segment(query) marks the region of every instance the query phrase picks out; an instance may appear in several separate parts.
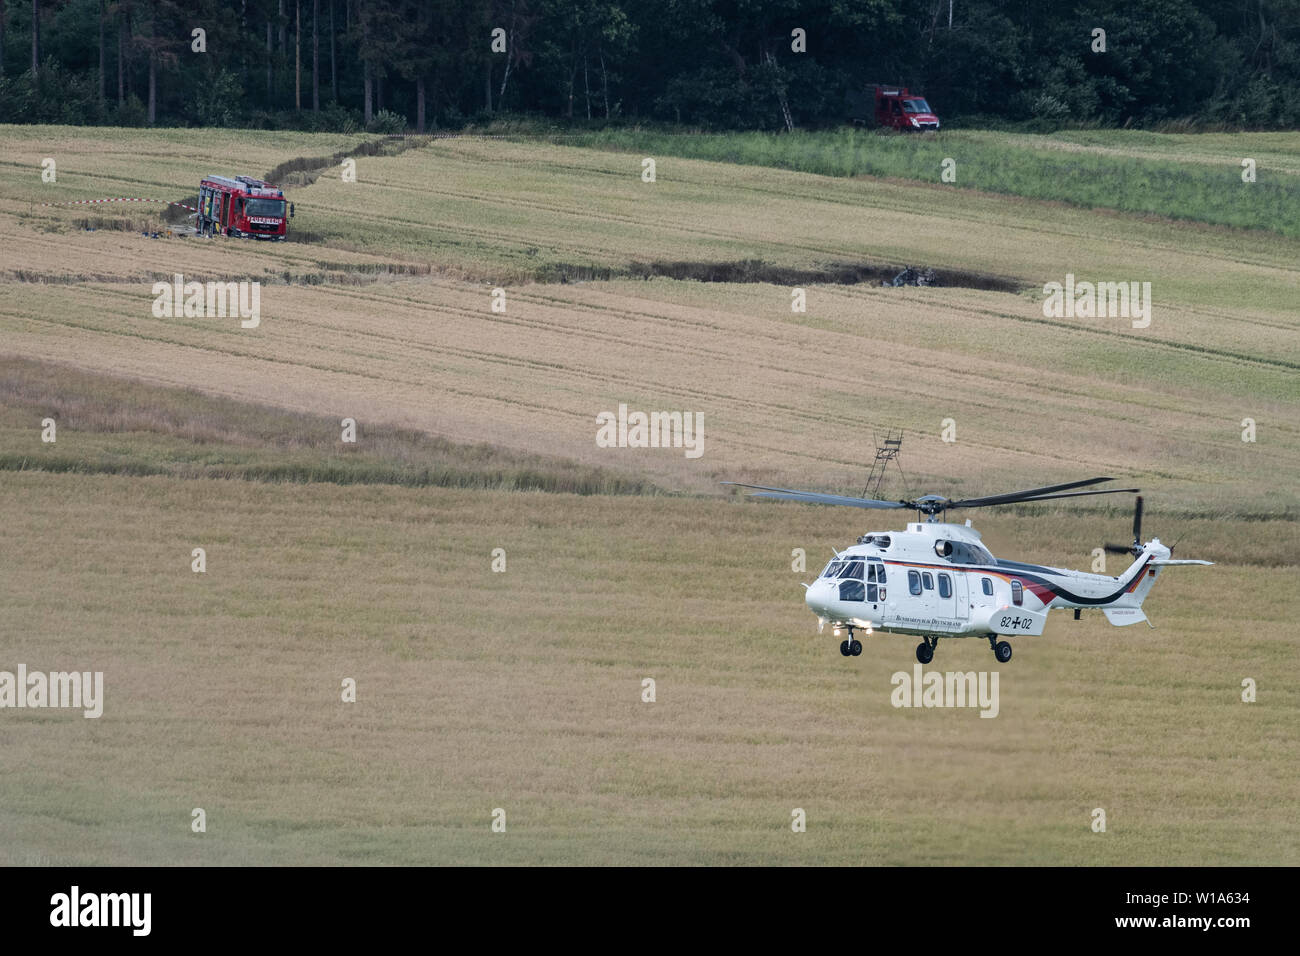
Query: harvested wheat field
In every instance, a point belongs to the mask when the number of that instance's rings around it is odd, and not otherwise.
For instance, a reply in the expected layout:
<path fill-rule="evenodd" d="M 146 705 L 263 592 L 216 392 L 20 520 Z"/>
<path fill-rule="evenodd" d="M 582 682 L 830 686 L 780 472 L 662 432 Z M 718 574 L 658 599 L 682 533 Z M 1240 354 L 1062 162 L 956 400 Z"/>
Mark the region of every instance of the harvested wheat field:
<path fill-rule="evenodd" d="M 0 782 L 0 861 L 13 864 L 398 863 L 1297 864 L 1295 570 L 1300 561 L 1300 312 L 1300 241 L 1262 230 L 1237 230 L 916 183 L 657 157 L 655 182 L 642 181 L 642 155 L 517 140 L 0 127 L 0 598 L 5 608 L 0 667 L 104 671 L 104 716 L 6 711 L 0 731 L 12 768 Z M 908 516 L 726 500 L 720 480 L 860 494 L 877 437 L 904 430 L 903 472 L 890 471 L 881 494 L 979 495 L 1105 474 L 1144 491 L 1147 529 L 1216 567 L 1170 569 L 1145 605 L 1156 630 L 1059 617 L 1003 667 L 998 717 L 892 708 L 890 675 L 912 669 L 912 639 L 879 633 L 847 661 L 804 606 L 802 587 L 834 549 Z M 233 170 L 282 179 L 296 210 L 287 243 L 141 236 L 184 217 L 146 206 L 40 207 L 116 194 L 190 203 L 200 176 Z M 972 514 L 997 556 L 1086 569 L 1101 541 L 1127 541 L 1131 501 L 1101 498 Z M 1045 283 L 1081 280 L 1150 283 L 1150 321 L 1044 315 Z M 699 415 L 701 451 L 601 447 L 596 416 L 620 407 Z M 157 314 L 155 283 L 259 282 L 258 319 Z M 992 660 L 982 641 L 946 641 L 935 665 L 984 670 Z M 884 288 L 878 277 L 909 265 L 935 268 L 941 286 Z M 1135 133 L 1077 149 L 1176 156 Z M 1230 151 L 1218 137 L 1185 161 L 1211 165 Z M 40 183 L 45 156 L 59 158 L 58 184 Z M 489 829 L 496 807 L 510 820 L 504 841 Z M 1091 832 L 1093 808 L 1107 807 L 1108 833 Z M 791 833 L 792 809 L 808 811 L 808 833 Z M 194 807 L 207 810 L 207 833 L 190 831 Z M 356 158 L 356 183 L 340 178 L 343 155 Z"/>

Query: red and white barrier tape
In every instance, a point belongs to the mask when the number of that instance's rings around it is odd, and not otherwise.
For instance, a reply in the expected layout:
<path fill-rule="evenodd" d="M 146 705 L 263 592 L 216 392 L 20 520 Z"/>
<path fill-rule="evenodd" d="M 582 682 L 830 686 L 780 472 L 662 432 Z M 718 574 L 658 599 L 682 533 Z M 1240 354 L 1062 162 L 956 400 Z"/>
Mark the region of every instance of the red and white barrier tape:
<path fill-rule="evenodd" d="M 44 207 L 55 206 L 66 206 L 86 204 L 97 204 L 121 202 L 132 202 L 157 203 L 180 207 L 197 213 L 197 208 L 183 203 L 144 198 L 123 198 L 112 198 L 81 200 L 56 203 L 46 203 L 38 204 Z"/>

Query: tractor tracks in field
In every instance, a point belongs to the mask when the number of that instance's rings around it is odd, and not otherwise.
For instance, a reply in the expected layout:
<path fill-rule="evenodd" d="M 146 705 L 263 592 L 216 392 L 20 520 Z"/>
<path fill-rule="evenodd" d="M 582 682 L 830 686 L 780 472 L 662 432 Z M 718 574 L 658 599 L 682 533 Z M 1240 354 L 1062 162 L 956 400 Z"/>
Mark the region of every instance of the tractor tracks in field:
<path fill-rule="evenodd" d="M 846 262 L 843 247 L 801 240 L 779 239 L 754 239 L 709 227 L 685 224 L 680 217 L 651 217 L 611 212 L 587 212 L 565 204 L 429 186 L 382 183 L 381 188 L 435 196 L 466 203 L 481 203 L 505 210 L 529 209 L 568 221 L 600 225 L 613 223 L 640 230 L 709 240 L 721 247 L 758 244 L 772 250 L 775 259 L 811 257 L 825 264 L 809 271 L 828 277 L 827 282 L 856 270 L 869 281 L 910 264 L 877 256 L 858 256 Z M 444 237 L 453 244 L 463 244 L 466 237 L 477 241 L 483 250 L 498 250 L 504 246 L 525 250 L 545 240 L 553 249 L 564 249 L 568 258 L 585 257 L 590 266 L 570 265 L 569 270 L 588 269 L 594 274 L 609 268 L 615 275 L 644 276 L 647 264 L 611 263 L 609 248 L 571 239 L 573 231 L 564 231 L 564 238 L 521 235 L 513 232 L 458 223 L 442 225 L 406 218 L 349 212 L 352 217 L 373 223 L 376 229 L 393 222 Z M 1210 266 L 1248 266 L 1274 272 L 1299 272 L 1276 259 L 1259 256 L 1231 255 L 1129 235 L 1122 241 L 1139 255 L 1157 252 L 1202 260 Z M 1113 237 L 1083 228 L 1070 228 L 1059 222 L 1025 224 L 948 209 L 944 213 L 944 228 L 950 232 L 955 221 L 1032 235 L 1095 242 L 1114 242 Z M 942 285 L 1013 293 L 1036 286 L 1024 276 L 985 273 L 963 267 L 949 268 L 932 257 L 925 264 L 952 278 Z M 796 199 L 862 208 L 860 200 L 833 198 L 829 193 L 791 191 L 734 182 L 728 188 L 763 194 L 784 201 Z M 887 203 L 874 194 L 869 209 L 915 216 L 918 210 L 907 202 Z M 565 266 L 551 266 L 534 269 L 534 277 L 546 281 L 548 269 L 563 276 Z M 658 274 L 671 275 L 674 268 L 683 269 L 680 263 L 664 263 Z M 707 188 L 710 182 L 685 180 L 686 184 Z M 719 264 L 706 262 L 695 264 L 701 270 Z M 785 266 L 771 266 L 776 276 Z"/>
<path fill-rule="evenodd" d="M 489 205 L 504 211 L 527 209 L 566 221 L 609 224 L 709 239 L 725 247 L 747 242 L 746 237 L 718 229 L 684 223 L 681 217 L 643 216 L 609 211 L 588 213 L 575 204 L 445 187 L 426 182 L 417 185 L 380 180 L 378 188 L 426 199 L 431 196 L 453 201 Z M 636 277 L 677 274 L 692 278 L 710 274 L 753 275 L 752 281 L 763 281 L 764 270 L 738 268 L 744 260 L 699 262 L 652 260 L 648 262 L 611 263 L 608 247 L 571 239 L 573 231 L 565 231 L 563 239 L 549 243 L 577 257 L 586 257 L 591 265 L 565 264 L 538 267 L 533 277 L 543 281 L 586 273 Z M 842 247 L 803 240 L 765 240 L 760 242 L 775 252 L 811 254 L 827 264 L 812 269 L 774 265 L 766 267 L 778 283 L 787 272 L 809 272 L 818 281 L 873 281 L 908 264 L 873 255 L 846 262 Z M 421 220 L 337 210 L 381 228 L 394 222 L 444 237 L 455 245 L 476 239 L 485 251 L 514 246 L 525 251 L 539 239 L 502 230 L 457 223 L 444 226 Z M 731 190 L 781 202 L 802 201 L 863 210 L 862 196 L 840 194 L 852 181 L 835 181 L 836 188 L 827 189 L 821 179 L 808 185 L 793 178 L 777 187 L 740 178 L 727 182 Z M 1070 226 L 1058 219 L 1048 223 L 1018 222 L 950 206 L 943 210 L 947 229 L 956 221 L 1025 233 L 1096 242 L 1114 241 L 1112 237 L 1082 225 Z M 1159 252 L 1193 257 L 1211 263 L 1289 271 L 1288 266 L 1276 258 L 1244 255 L 1239 247 L 1231 256 L 1204 248 L 1189 250 L 1185 244 L 1129 235 L 1123 241 L 1140 254 Z M 1033 285 L 1023 276 L 996 275 L 934 262 L 925 262 L 950 277 L 945 286 L 1015 292 Z M 625 178 L 628 172 L 595 165 L 543 159 L 531 161 L 530 168 L 552 169 L 562 174 Z M 917 216 L 914 199 L 892 195 L 894 184 L 885 183 L 886 189 L 873 192 L 867 209 Z M 673 183 L 700 189 L 715 188 L 717 183 L 688 175 L 675 179 Z M 453 151 L 454 162 L 472 162 L 464 150 Z M 900 190 L 917 188 L 915 184 L 897 185 Z M 369 150 L 382 152 L 382 142 Z"/>
<path fill-rule="evenodd" d="M 416 340 L 404 335 L 352 329 L 325 323 L 333 332 L 355 336 L 359 334 L 397 348 L 401 354 L 448 355 L 465 362 L 495 365 L 599 387 L 645 392 L 664 389 L 663 383 L 591 368 L 565 360 L 547 360 L 486 349 Z M 544 295 L 531 295 L 528 288 L 516 294 L 516 300 L 530 301 L 559 311 L 544 318 L 484 314 L 484 310 L 445 303 L 423 306 L 452 317 L 572 337 L 581 347 L 599 341 L 615 346 L 628 344 L 627 336 L 562 321 L 564 314 L 581 311 L 605 318 L 621 318 L 643 330 L 648 321 L 679 331 L 682 323 L 669 316 L 625 309 L 608 304 L 582 303 Z M 853 430 L 860 423 L 856 416 L 809 410 L 806 406 L 759 399 L 734 392 L 690 387 L 678 383 L 672 392 L 712 406 L 721 405 L 744 415 L 759 414 L 797 426 L 834 425 Z M 1041 400 L 1069 409 L 1081 401 L 1093 402 L 1106 420 L 1150 427 L 1149 419 L 1135 411 L 1131 384 L 1124 398 L 1108 398 L 1094 390 L 1071 388 L 1059 379 L 1036 390 Z M 655 352 L 663 362 L 735 359 L 731 350 L 710 348 L 695 340 L 678 346 L 652 335 L 641 335 L 636 350 Z M 1002 404 L 978 398 L 987 380 L 987 368 L 978 372 L 949 369 L 945 374 L 949 383 L 962 383 L 963 403 L 996 416 Z M 937 365 L 902 356 L 889 360 L 890 369 L 906 368 L 896 378 L 901 381 L 922 382 L 931 381 Z M 1135 407 L 1197 418 L 1183 407 L 1158 401 L 1162 393 L 1142 389 L 1144 399 Z M 773 355 L 789 349 L 793 343 L 780 336 L 755 332 L 749 334 L 752 342 L 769 344 Z M 753 367 L 797 379 L 805 374 L 801 368 L 755 359 Z M 935 400 L 933 389 L 896 384 L 895 389 L 907 398 L 921 402 Z M 811 355 L 806 347 L 800 354 L 818 362 L 831 362 L 843 352 L 828 345 Z M 725 336 L 735 331 L 716 323 L 689 322 L 692 327 Z M 757 450 L 778 451 L 784 446 L 744 443 Z M 482 401 L 500 401 L 498 392 L 480 392 Z M 998 447 L 1039 456 L 1042 449 Z M 403 297 L 397 300 L 413 308 L 421 302 Z M 540 406 L 560 413 L 574 414 L 559 406 Z"/>
<path fill-rule="evenodd" d="M 893 197 L 893 191 L 910 192 L 917 190 L 948 192 L 953 189 L 920 182 L 900 181 L 878 177 L 829 177 L 778 168 L 741 166 L 737 168 L 779 173 L 786 176 L 779 186 L 750 181 L 743 175 L 726 180 L 726 188 L 780 201 L 794 200 L 848 207 L 855 212 L 878 210 L 918 216 L 916 195 Z M 961 222 L 1094 241 L 1113 241 L 1113 236 L 1078 227 L 1067 227 L 1057 219 L 1047 228 L 1036 223 L 1009 222 L 947 204 L 942 211 L 944 223 Z M 1201 249 L 1190 252 L 1184 244 L 1128 236 L 1124 241 L 1143 249 L 1179 255 L 1192 255 L 1218 262 L 1292 271 L 1278 259 L 1270 260 L 1243 258 L 1239 246 L 1229 255 Z M 1142 214 L 1070 205 L 1066 203 L 974 190 L 958 190 L 969 198 L 1003 204 L 1010 200 L 1022 208 L 1041 208 L 1045 215 L 1058 209 L 1107 216 L 1132 217 L 1137 224 L 1145 221 Z M 623 180 L 630 174 L 625 170 L 551 160 L 537 160 L 529 163 L 530 168 L 547 168 L 570 174 L 597 175 Z M 1208 224 L 1193 220 L 1160 219 L 1162 223 L 1198 232 L 1211 232 L 1245 236 L 1257 236 L 1261 231 Z M 840 191 L 851 191 L 854 180 L 868 179 L 882 187 L 872 193 L 868 204 L 860 193 L 840 195 Z M 718 181 L 686 175 L 673 177 L 674 183 L 708 190 L 719 187 Z M 574 212 L 572 207 L 560 207 L 554 211 Z M 493 197 L 483 197 L 484 201 L 493 201 Z M 684 160 L 709 163 L 714 161 Z"/>
<path fill-rule="evenodd" d="M 551 293 L 542 286 L 526 286 L 512 291 L 515 301 L 532 302 L 557 310 L 546 318 L 494 315 L 486 317 L 493 322 L 569 336 L 582 341 L 626 342 L 625 335 L 561 320 L 565 313 L 585 312 L 600 318 L 620 318 L 637 331 L 639 348 L 654 351 L 671 360 L 709 358 L 723 362 L 734 359 L 734 350 L 725 346 L 710 347 L 694 339 L 675 346 L 683 327 L 724 337 L 733 336 L 736 330 L 724 322 L 632 308 L 605 300 L 615 293 L 596 290 L 603 302 L 593 303 Z M 1140 425 L 1144 420 L 1140 414 L 1119 414 L 1132 408 L 1132 397 L 1110 400 L 1097 389 L 1070 388 L 1059 376 L 1041 390 L 1043 398 L 1095 401 L 1108 408 L 1107 417 Z M 747 352 L 779 354 L 794 347 L 790 337 L 768 331 L 763 323 L 746 327 Z M 833 362 L 844 350 L 815 338 L 799 342 L 800 355 L 818 362 Z M 1140 407 L 1174 414 L 1185 413 L 1185 405 L 1157 390 L 1141 387 L 1145 397 Z M 951 378 L 969 381 L 973 395 L 981 392 L 990 369 L 984 366 L 977 372 L 962 371 L 961 363 L 939 363 Z M 757 359 L 756 368 L 794 377 L 806 374 L 805 367 Z M 1082 328 L 1064 323 L 1048 322 L 1055 327 L 1086 335 L 1102 335 L 1129 344 L 1123 333 Z M 907 380 L 927 381 L 936 364 L 903 359 L 911 367 Z M 1254 363 L 1254 357 L 1194 347 L 1199 354 L 1225 361 Z M 479 322 L 486 318 L 480 309 L 441 305 L 439 310 L 452 312 Z M 1040 321 L 989 309 L 975 310 L 995 320 Z M 844 289 L 839 293 L 851 299 L 880 296 L 885 290 Z M 894 386 L 915 397 L 932 395 L 932 389 L 906 387 L 894 381 Z M 942 303 L 929 303 L 961 320 L 964 310 Z M 760 403 L 773 411 L 797 411 L 797 407 L 776 403 Z M 1001 405 L 972 398 L 968 401 L 993 411 Z M 870 337 L 864 332 L 845 329 L 835 331 L 854 338 Z M 660 336 L 647 329 L 655 325 L 672 334 Z M 1002 363 L 1008 375 L 1014 377 L 1015 363 Z M 453 284 L 439 284 L 451 292 L 464 288 Z M 696 307 L 680 306 L 681 311 L 700 313 Z M 807 421 L 823 421 L 827 416 L 806 416 Z M 838 422 L 850 427 L 855 419 L 841 418 Z M 422 302 L 403 297 L 405 301 L 418 308 Z M 1155 347 L 1182 343 L 1146 342 Z M 737 402 L 753 406 L 751 401 L 735 397 Z M 1137 384 L 1131 382 L 1124 387 L 1131 392 Z M 1278 359 L 1280 367 L 1290 369 L 1288 364 Z"/>
<path fill-rule="evenodd" d="M 567 420 L 573 428 L 586 425 L 588 416 L 557 400 L 542 398 L 547 390 L 528 386 L 527 375 L 606 393 L 620 391 L 644 394 L 664 390 L 665 383 L 636 374 L 616 373 L 561 358 L 547 359 L 458 344 L 422 341 L 407 334 L 364 328 L 321 318 L 334 312 L 319 308 L 303 319 L 288 315 L 289 322 L 300 327 L 302 341 L 321 351 L 317 359 L 301 354 L 296 358 L 232 347 L 224 342 L 200 342 L 83 322 L 50 320 L 41 315 L 22 316 L 33 321 L 50 322 L 116 336 L 135 336 L 143 341 L 281 367 L 291 375 L 293 370 L 320 372 L 404 387 L 412 396 L 429 390 L 429 368 L 454 371 L 437 360 L 449 357 L 461 367 L 449 382 L 445 374 L 436 374 L 438 392 L 480 405 L 512 406 L 552 421 Z M 848 412 L 814 411 L 802 404 L 773 401 L 725 388 L 698 388 L 676 383 L 671 391 L 710 409 L 726 408 L 741 429 L 725 438 L 728 446 L 747 454 L 788 455 L 788 447 L 781 437 L 805 428 L 834 426 L 848 433 L 861 426 L 860 417 Z M 450 319 L 542 330 L 590 343 L 595 338 L 609 343 L 628 345 L 628 337 L 563 322 L 564 312 L 546 318 L 488 315 L 485 309 L 411 298 L 412 289 L 386 287 L 378 297 L 370 290 L 336 288 L 328 293 L 351 298 L 372 309 L 389 301 L 399 308 L 391 313 L 395 324 L 403 321 L 400 308 L 431 310 Z M 543 293 L 537 304 L 607 317 L 619 315 L 627 322 L 643 325 L 649 318 L 669 328 L 680 327 L 671 316 L 563 300 Z M 988 372 L 948 371 L 950 383 L 957 383 L 971 409 L 996 417 L 1004 407 L 999 402 L 979 399 Z M 701 343 L 671 337 L 664 343 L 651 334 L 633 343 L 638 351 L 652 349 L 670 363 L 701 359 Z M 1081 458 L 1038 447 L 1010 447 L 1003 436 L 998 442 L 963 441 L 972 449 L 1056 460 L 1069 465 L 1086 464 Z M 937 363 L 897 356 L 887 363 L 899 381 L 923 383 L 931 380 Z M 455 375 L 468 374 L 471 382 L 480 377 L 479 369 L 495 366 L 522 380 L 522 387 L 505 392 L 489 383 L 501 380 L 497 374 L 482 375 L 485 386 L 454 382 Z M 933 389 L 918 385 L 898 385 L 904 402 L 933 402 Z M 1110 420 L 1125 419 L 1115 411 L 1132 405 L 1132 397 L 1109 400 L 1084 392 L 1078 395 L 1113 406 L 1102 413 Z M 1041 401 L 1060 405 L 1070 391 L 1059 382 L 1039 390 Z M 349 362 L 347 357 L 373 353 L 386 357 L 385 367 L 368 370 Z M 806 372 L 778 362 L 756 360 L 753 366 L 797 378 Z M 779 333 L 756 336 L 776 355 L 792 347 Z M 845 353 L 828 343 L 806 358 L 833 363 Z M 833 455 L 816 456 L 830 464 L 852 468 L 855 461 Z M 690 322 L 724 336 L 731 331 L 723 324 Z M 728 351 L 712 348 L 704 355 L 709 362 L 726 360 Z M 401 368 L 401 360 L 417 357 L 415 367 Z M 464 290 L 463 286 L 439 283 L 449 290 Z M 1144 420 L 1138 415 L 1127 419 L 1140 426 Z M 755 420 L 769 422 L 756 433 Z M 534 299 L 525 291 L 524 302 Z"/>

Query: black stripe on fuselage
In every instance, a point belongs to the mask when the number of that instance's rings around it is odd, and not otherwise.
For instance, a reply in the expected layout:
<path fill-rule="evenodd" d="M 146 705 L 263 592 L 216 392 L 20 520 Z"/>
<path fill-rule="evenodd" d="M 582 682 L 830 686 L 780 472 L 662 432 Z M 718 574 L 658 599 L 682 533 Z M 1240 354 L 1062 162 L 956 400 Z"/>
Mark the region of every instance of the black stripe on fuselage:
<path fill-rule="evenodd" d="M 1097 598 L 1080 596 L 1066 590 L 1060 585 L 1034 573 L 1016 572 L 1015 577 L 1032 581 L 1050 589 L 1054 595 L 1075 604 L 1097 606 L 1111 603 L 1123 596 L 1144 571 L 1150 558 L 1149 554 L 1133 577 L 1109 595 Z M 942 570 L 967 571 L 978 573 L 986 573 L 990 571 L 1006 574 L 1010 568 L 982 566 L 943 565 L 898 560 L 892 561 L 886 560 L 885 563 L 906 566 L 933 568 Z"/>

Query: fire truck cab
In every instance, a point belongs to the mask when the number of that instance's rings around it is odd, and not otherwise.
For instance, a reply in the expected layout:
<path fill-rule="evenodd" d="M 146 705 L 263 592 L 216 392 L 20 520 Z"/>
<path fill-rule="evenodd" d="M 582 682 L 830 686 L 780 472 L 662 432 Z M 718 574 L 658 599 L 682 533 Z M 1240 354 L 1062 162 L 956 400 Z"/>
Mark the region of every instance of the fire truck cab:
<path fill-rule="evenodd" d="M 196 226 L 200 235 L 220 235 L 275 240 L 284 240 L 287 234 L 287 219 L 293 216 L 293 204 L 287 204 L 281 189 L 264 181 L 245 176 L 230 178 L 210 174 L 201 181 Z"/>
<path fill-rule="evenodd" d="M 939 130 L 939 120 L 923 97 L 910 94 L 906 87 L 888 87 L 876 86 L 875 91 L 875 117 L 878 125 L 887 126 L 906 131 L 917 130 Z"/>

